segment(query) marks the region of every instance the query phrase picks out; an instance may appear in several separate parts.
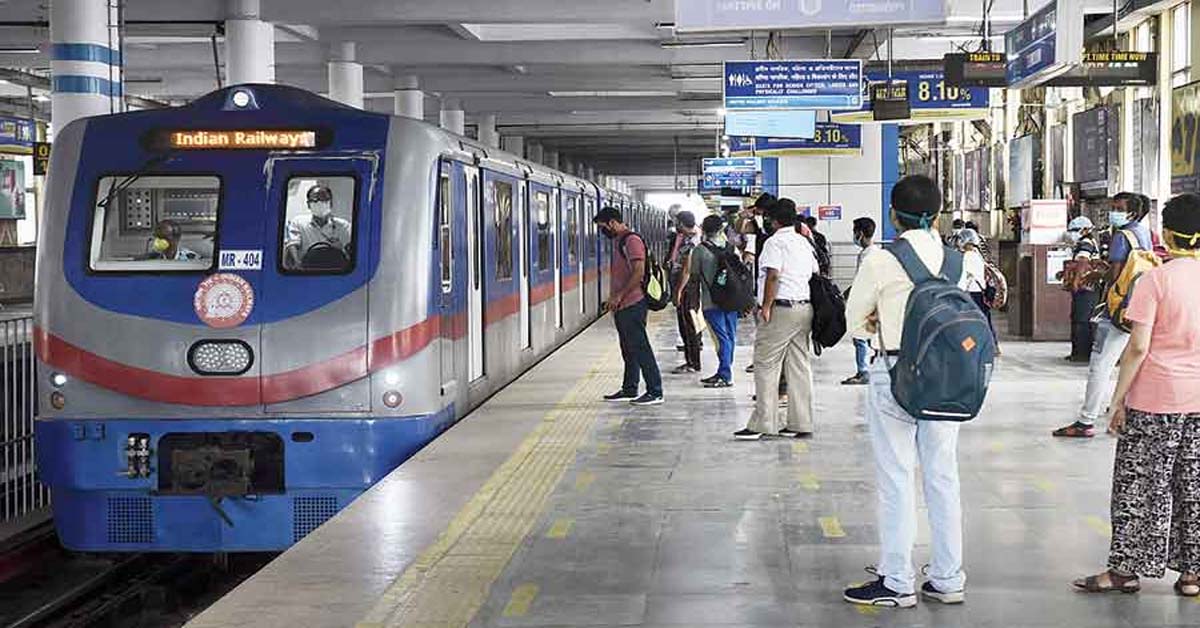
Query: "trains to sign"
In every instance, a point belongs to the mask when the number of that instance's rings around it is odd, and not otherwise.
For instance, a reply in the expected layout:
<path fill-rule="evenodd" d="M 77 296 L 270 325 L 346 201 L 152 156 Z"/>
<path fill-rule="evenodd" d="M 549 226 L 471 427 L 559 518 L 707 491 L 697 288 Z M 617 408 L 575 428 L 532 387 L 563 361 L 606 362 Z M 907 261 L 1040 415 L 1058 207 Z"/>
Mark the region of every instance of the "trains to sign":
<path fill-rule="evenodd" d="M 615 205 L 655 250 L 666 246 L 667 214 L 624 196 L 419 121 L 354 109 L 292 87 L 251 84 L 224 88 L 180 107 L 87 118 L 69 124 L 56 135 L 38 253 L 34 343 L 38 362 L 39 414 L 35 433 L 40 477 L 52 490 L 56 527 L 63 545 L 74 550 L 235 552 L 281 550 L 303 537 L 462 417 L 599 317 L 613 251 L 591 220 L 600 206 Z"/>

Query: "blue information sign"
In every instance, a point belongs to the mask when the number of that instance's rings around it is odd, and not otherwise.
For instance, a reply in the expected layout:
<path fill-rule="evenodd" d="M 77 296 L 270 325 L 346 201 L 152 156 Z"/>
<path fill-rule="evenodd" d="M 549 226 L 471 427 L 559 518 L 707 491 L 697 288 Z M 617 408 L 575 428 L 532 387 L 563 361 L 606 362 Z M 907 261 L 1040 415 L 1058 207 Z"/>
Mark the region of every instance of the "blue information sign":
<path fill-rule="evenodd" d="M 704 158 L 703 163 L 702 187 L 709 189 L 732 188 L 746 189 L 754 187 L 760 167 L 760 159 L 753 157 L 732 157 L 728 158 Z"/>
<path fill-rule="evenodd" d="M 852 124 L 818 123 L 812 139 L 790 139 L 771 137 L 752 137 L 730 136 L 730 152 L 736 155 L 774 156 L 860 154 L 862 147 L 861 126 Z"/>
<path fill-rule="evenodd" d="M 946 15 L 946 0 L 675 0 L 676 12 L 675 28 L 680 31 L 750 30 L 754 29 L 769 30 L 849 26 L 866 29 L 871 26 L 924 23 L 944 23 Z"/>
<path fill-rule="evenodd" d="M 1055 64 L 1056 60 L 1056 3 L 1052 2 L 1006 34 L 1005 41 L 1009 59 L 1006 69 L 1006 76 L 1009 84 L 1018 83 Z"/>
<path fill-rule="evenodd" d="M 728 111 L 725 117 L 725 134 L 731 136 L 746 136 L 788 138 L 813 138 L 816 131 L 816 110 L 772 110 L 768 111 Z"/>
<path fill-rule="evenodd" d="M 0 117 L 0 148 L 14 148 L 26 153 L 31 151 L 35 138 L 35 129 L 34 122 L 29 119 L 9 117 Z"/>
<path fill-rule="evenodd" d="M 727 111 L 746 110 L 810 109 L 852 110 L 859 108 L 863 101 L 862 76 L 862 60 L 814 60 L 726 62 L 724 66 L 724 103 Z"/>
<path fill-rule="evenodd" d="M 944 70 L 894 72 L 891 81 L 905 82 L 914 120 L 922 120 L 975 118 L 986 115 L 990 105 L 990 90 L 985 87 L 959 87 L 946 84 Z M 870 103 L 866 102 L 860 111 L 850 113 L 835 113 L 835 119 L 840 122 L 858 122 L 871 120 Z M 889 80 L 886 72 L 870 72 L 867 76 L 869 83 L 883 83 Z"/>

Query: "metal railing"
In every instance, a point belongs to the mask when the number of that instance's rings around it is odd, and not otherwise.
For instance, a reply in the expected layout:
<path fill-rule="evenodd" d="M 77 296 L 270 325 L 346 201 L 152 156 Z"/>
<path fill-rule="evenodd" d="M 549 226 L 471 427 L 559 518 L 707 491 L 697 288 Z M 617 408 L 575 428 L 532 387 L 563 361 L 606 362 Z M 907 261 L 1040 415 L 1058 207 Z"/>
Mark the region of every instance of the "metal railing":
<path fill-rule="evenodd" d="M 48 489 L 37 480 L 35 472 L 34 423 L 37 396 L 35 362 L 32 343 L 33 333 L 33 317 L 21 317 L 0 321 L 0 425 L 0 526 L 49 508 L 50 498 Z"/>

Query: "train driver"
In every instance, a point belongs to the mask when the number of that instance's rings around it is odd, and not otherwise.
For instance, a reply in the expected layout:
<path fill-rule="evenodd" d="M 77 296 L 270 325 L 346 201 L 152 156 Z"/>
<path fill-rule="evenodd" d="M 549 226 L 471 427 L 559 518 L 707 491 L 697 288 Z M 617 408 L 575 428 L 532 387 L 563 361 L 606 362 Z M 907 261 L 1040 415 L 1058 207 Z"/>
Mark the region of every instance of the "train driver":
<path fill-rule="evenodd" d="M 193 261 L 202 258 L 198 253 L 180 245 L 182 231 L 178 224 L 171 220 L 163 220 L 155 224 L 152 245 L 156 259 L 180 261 Z"/>
<path fill-rule="evenodd" d="M 293 269 L 340 267 L 345 265 L 349 258 L 349 247 L 351 243 L 351 225 L 349 221 L 333 215 L 333 194 L 329 187 L 317 183 L 307 191 L 306 198 L 309 212 L 290 219 L 287 224 L 284 252 L 284 263 L 286 268 Z M 314 256 L 322 259 L 317 262 L 309 262 L 309 257 L 314 251 L 315 246 L 317 251 L 333 249 L 340 259 L 335 264 L 329 264 L 327 254 Z"/>

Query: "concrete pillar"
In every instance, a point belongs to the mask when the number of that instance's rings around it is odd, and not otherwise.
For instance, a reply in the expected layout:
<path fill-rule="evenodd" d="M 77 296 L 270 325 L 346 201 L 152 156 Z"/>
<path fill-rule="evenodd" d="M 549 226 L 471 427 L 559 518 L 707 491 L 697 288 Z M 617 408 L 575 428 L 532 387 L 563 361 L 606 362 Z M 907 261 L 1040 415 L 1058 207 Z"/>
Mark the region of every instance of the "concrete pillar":
<path fill-rule="evenodd" d="M 259 0 L 229 0 L 227 10 L 225 46 L 226 74 L 226 85 L 233 85 L 247 83 L 275 83 L 274 26 L 260 20 L 260 11 Z"/>
<path fill-rule="evenodd" d="M 480 116 L 477 127 L 478 129 L 478 140 L 485 145 L 496 148 L 500 148 L 500 137 L 496 129 L 497 118 L 496 114 L 484 114 Z"/>
<path fill-rule="evenodd" d="M 119 51 L 119 24 L 116 5 L 108 0 L 55 0 L 50 6 L 50 20 L 52 88 L 52 121 L 56 131 L 79 118 L 123 111 L 122 60 Z"/>
<path fill-rule="evenodd" d="M 356 44 L 352 42 L 340 42 L 332 46 L 328 68 L 329 97 L 334 100 L 359 109 L 363 109 L 363 66 L 356 61 Z"/>
<path fill-rule="evenodd" d="M 463 135 L 465 130 L 465 115 L 460 101 L 456 99 L 445 99 L 442 103 L 440 114 L 440 124 L 442 128 L 459 135 Z"/>
<path fill-rule="evenodd" d="M 399 76 L 394 83 L 394 115 L 424 120 L 424 94 L 419 88 L 419 79 L 414 75 Z"/>
<path fill-rule="evenodd" d="M 526 145 L 526 158 L 531 161 L 539 164 L 544 163 L 545 153 L 543 146 L 537 143 L 531 142 Z"/>
<path fill-rule="evenodd" d="M 521 136 L 506 136 L 502 138 L 503 150 L 516 155 L 519 157 L 524 158 L 525 154 L 525 147 L 524 138 Z"/>
<path fill-rule="evenodd" d="M 568 156 L 560 155 L 559 170 L 571 175 L 575 175 L 575 165 Z"/>
<path fill-rule="evenodd" d="M 592 166 L 586 166 L 586 178 L 590 181 L 595 182 L 597 181 L 596 176 L 595 168 Z"/>
<path fill-rule="evenodd" d="M 1159 98 L 1159 128 L 1158 179 L 1155 183 L 1156 193 L 1150 194 L 1159 200 L 1153 219 L 1154 227 L 1160 228 L 1161 208 L 1167 199 L 1171 197 L 1172 159 L 1171 135 L 1173 118 L 1173 101 L 1172 96 L 1170 52 L 1173 48 L 1173 34 L 1172 11 L 1166 11 L 1159 16 L 1159 25 L 1158 36 L 1160 56 L 1157 87 Z"/>
<path fill-rule="evenodd" d="M 552 169 L 559 170 L 560 159 L 558 151 L 550 150 L 546 150 L 544 156 L 544 165 Z"/>

